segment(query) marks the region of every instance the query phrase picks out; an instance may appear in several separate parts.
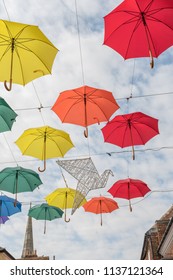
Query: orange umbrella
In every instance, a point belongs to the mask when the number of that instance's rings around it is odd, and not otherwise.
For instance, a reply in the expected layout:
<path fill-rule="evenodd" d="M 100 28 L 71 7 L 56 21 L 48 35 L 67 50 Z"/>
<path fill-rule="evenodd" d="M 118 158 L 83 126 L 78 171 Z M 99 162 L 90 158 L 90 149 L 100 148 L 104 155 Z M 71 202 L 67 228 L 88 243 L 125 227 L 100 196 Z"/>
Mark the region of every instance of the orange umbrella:
<path fill-rule="evenodd" d="M 88 131 L 87 127 L 92 124 L 99 123 L 104 121 L 108 121 L 114 112 L 119 109 L 119 105 L 116 102 L 111 92 L 105 90 L 93 88 L 88 86 L 83 86 L 78 88 L 65 91 L 60 93 L 60 94 L 52 108 L 52 109 L 64 123 L 69 123 L 84 126 L 86 129 L 84 133 L 85 137 L 89 136 L 88 135 Z"/>
<path fill-rule="evenodd" d="M 115 210 L 119 208 L 117 202 L 114 200 L 110 198 L 106 198 L 106 197 L 101 196 L 99 197 L 95 197 L 88 201 L 83 205 L 83 209 L 84 208 L 86 212 L 91 212 L 96 214 L 100 214 L 101 216 L 101 226 L 102 224 L 102 213 L 110 213 Z"/>

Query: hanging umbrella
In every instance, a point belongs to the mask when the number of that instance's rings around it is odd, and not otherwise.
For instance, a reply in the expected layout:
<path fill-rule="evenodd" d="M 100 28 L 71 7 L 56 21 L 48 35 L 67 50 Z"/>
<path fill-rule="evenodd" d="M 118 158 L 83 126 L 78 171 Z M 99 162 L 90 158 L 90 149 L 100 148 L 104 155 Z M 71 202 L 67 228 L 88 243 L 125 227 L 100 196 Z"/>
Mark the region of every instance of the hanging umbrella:
<path fill-rule="evenodd" d="M 51 221 L 58 218 L 61 218 L 64 212 L 61 209 L 57 207 L 51 206 L 46 203 L 42 203 L 41 205 L 37 205 L 30 208 L 28 214 L 28 216 L 32 217 L 38 220 L 43 220 L 45 221 L 44 228 L 44 233 L 46 233 L 46 220 Z"/>
<path fill-rule="evenodd" d="M 17 201 L 16 201 L 12 198 L 9 197 L 5 195 L 0 195 L 0 216 L 10 216 L 16 213 L 21 212 L 21 203 Z"/>
<path fill-rule="evenodd" d="M 108 191 L 113 197 L 122 198 L 129 200 L 129 206 L 131 212 L 132 210 L 131 202 L 130 200 L 134 198 L 140 197 L 144 197 L 145 195 L 146 194 L 151 191 L 147 185 L 147 184 L 140 180 L 136 179 L 126 178 L 128 179 L 124 179 L 120 180 L 113 184 L 113 185 Z"/>
<path fill-rule="evenodd" d="M 45 197 L 45 199 L 49 205 L 55 206 L 65 210 L 65 213 L 64 218 L 65 222 L 69 222 L 70 220 L 69 218 L 67 221 L 66 214 L 66 210 L 73 207 L 74 199 L 77 192 L 75 189 L 70 188 L 66 187 L 67 188 L 58 188 L 51 193 Z M 79 207 L 85 203 L 86 201 L 85 197 L 83 196 L 82 202 L 80 203 Z M 83 195 L 81 194 L 80 194 L 81 196 Z"/>
<path fill-rule="evenodd" d="M 101 218 L 101 227 L 102 225 L 102 213 L 110 213 L 115 210 L 119 208 L 117 202 L 112 199 L 101 196 L 99 197 L 95 197 L 88 201 L 83 205 L 83 209 L 84 208 L 86 212 L 91 212 L 96 214 L 100 214 Z"/>
<path fill-rule="evenodd" d="M 107 123 L 105 127 L 102 128 L 102 132 L 104 137 L 104 141 L 107 142 L 111 143 L 118 146 L 122 148 L 130 146 L 132 146 L 132 151 L 133 159 L 135 159 L 134 149 L 134 145 L 143 145 L 156 135 L 159 134 L 158 123 L 158 119 L 156 119 L 143 113 L 139 112 L 135 112 L 135 113 L 126 114 L 117 116 Z"/>
<path fill-rule="evenodd" d="M 41 172 L 45 171 L 46 167 L 46 159 L 58 157 L 64 157 L 65 153 L 74 146 L 70 138 L 69 134 L 61 130 L 58 130 L 48 126 L 42 126 L 44 127 L 31 128 L 24 131 L 22 135 L 18 138 L 16 142 L 15 142 L 20 149 L 23 155 L 33 156 L 34 157 L 44 161 L 44 167 L 42 171 L 40 168 L 38 170 Z"/>
<path fill-rule="evenodd" d="M 8 131 L 11 130 L 13 124 L 17 116 L 17 115 L 13 110 L 7 103 L 4 99 L 0 97 L 0 132 Z"/>
<path fill-rule="evenodd" d="M 24 85 L 33 80 L 41 76 L 46 75 L 51 73 L 52 65 L 58 50 L 48 39 L 37 26 L 4 20 L 0 20 L 0 69 L 4 69 L 0 73 L 0 81 L 3 81 L 6 89 L 11 90 L 13 83 Z M 7 85 L 7 81 L 9 81 L 9 88 Z"/>
<path fill-rule="evenodd" d="M 11 193 L 16 194 L 15 200 L 16 199 L 17 201 L 17 193 L 26 192 L 30 192 L 34 190 L 37 187 L 42 184 L 42 182 L 38 174 L 34 171 L 30 169 L 23 168 L 19 166 L 15 167 L 10 167 L 3 169 L 0 173 L 0 190 L 3 190 Z"/>
<path fill-rule="evenodd" d="M 0 216 L 0 224 L 5 224 L 5 222 L 9 220 L 8 216 Z"/>
<path fill-rule="evenodd" d="M 158 56 L 168 48 L 173 45 L 173 19 L 172 15 L 173 11 L 173 1 L 171 0 L 157 1 L 159 0 L 125 0 L 118 6 L 107 15 L 104 18 L 105 31 L 104 34 L 104 44 L 110 47 L 116 51 L 125 59 L 131 58 L 146 57 L 151 57 L 151 68 L 154 64 L 153 58 Z"/>
<path fill-rule="evenodd" d="M 88 135 L 88 126 L 97 123 L 108 121 L 110 117 L 115 111 L 119 109 L 119 107 L 114 98 L 111 92 L 105 90 L 93 88 L 88 86 L 83 86 L 78 88 L 70 90 L 65 91 L 60 94 L 52 108 L 52 109 L 64 123 L 69 123 L 79 125 L 85 127 L 85 131 L 84 134 L 86 138 Z"/>

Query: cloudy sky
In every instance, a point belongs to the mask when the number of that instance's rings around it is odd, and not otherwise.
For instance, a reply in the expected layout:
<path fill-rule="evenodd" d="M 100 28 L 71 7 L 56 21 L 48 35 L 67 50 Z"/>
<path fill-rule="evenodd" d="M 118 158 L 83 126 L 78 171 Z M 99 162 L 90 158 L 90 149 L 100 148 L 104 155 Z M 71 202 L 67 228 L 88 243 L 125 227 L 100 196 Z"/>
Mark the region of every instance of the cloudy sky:
<path fill-rule="evenodd" d="M 172 131 L 173 113 L 172 107 L 173 101 L 173 86 L 172 82 L 173 64 L 173 49 L 171 48 L 160 55 L 155 61 L 155 68 L 150 70 L 149 58 L 124 60 L 119 54 L 103 44 L 104 32 L 104 24 L 103 17 L 122 1 L 104 0 L 74 0 L 70 1 L 66 0 L 24 0 L 0 0 L 0 15 L 1 19 L 9 20 L 38 26 L 49 39 L 59 50 L 54 62 L 51 75 L 44 76 L 24 86 L 14 84 L 11 92 L 6 92 L 2 81 L 0 85 L 1 96 L 13 108 L 18 115 L 11 131 L 1 133 L 0 142 L 0 169 L 17 165 L 37 171 L 38 166 L 42 166 L 42 162 L 32 157 L 22 155 L 15 142 L 25 129 L 47 125 L 69 132 L 75 147 L 65 155 L 65 159 L 78 159 L 91 157 L 99 173 L 103 173 L 105 169 L 111 169 L 115 177 L 110 177 L 105 188 L 90 192 L 87 197 L 87 201 L 95 196 L 102 195 L 111 198 L 107 190 L 118 180 L 129 177 L 142 180 L 147 183 L 151 191 L 145 198 L 139 198 L 132 201 L 133 212 L 129 211 L 127 200 L 116 199 L 119 209 L 111 213 L 103 215 L 103 227 L 100 226 L 100 216 L 90 213 L 86 213 L 81 206 L 71 217 L 69 208 L 67 216 L 72 220 L 66 224 L 62 218 L 47 223 L 47 230 L 45 235 L 43 231 L 44 225 L 43 221 L 33 220 L 34 247 L 39 255 L 46 255 L 52 258 L 67 260 L 74 259 L 85 260 L 96 259 L 129 260 L 140 259 L 145 232 L 171 207 L 173 192 L 172 176 L 173 156 L 173 135 Z M 153 138 L 144 146 L 135 147 L 136 153 L 136 158 L 133 162 L 130 148 L 122 149 L 117 146 L 104 142 L 101 130 L 105 123 L 89 126 L 89 136 L 87 140 L 83 135 L 83 127 L 67 124 L 62 124 L 60 120 L 51 109 L 60 92 L 85 85 L 107 90 L 112 92 L 120 108 L 114 115 L 140 111 L 159 120 L 159 128 L 160 134 Z M 16 258 L 20 258 L 22 251 L 30 202 L 35 205 L 45 202 L 44 197 L 57 188 L 66 187 L 55 158 L 47 161 L 47 168 L 45 172 L 39 174 L 43 184 L 31 193 L 18 194 L 18 200 L 22 202 L 22 212 L 11 216 L 9 221 L 0 227 L 0 246 L 5 248 Z M 69 187 L 76 188 L 78 182 L 64 170 L 64 175 Z M 14 197 L 11 193 L 3 192 L 4 194 Z M 39 111 L 40 104 L 44 108 Z"/>

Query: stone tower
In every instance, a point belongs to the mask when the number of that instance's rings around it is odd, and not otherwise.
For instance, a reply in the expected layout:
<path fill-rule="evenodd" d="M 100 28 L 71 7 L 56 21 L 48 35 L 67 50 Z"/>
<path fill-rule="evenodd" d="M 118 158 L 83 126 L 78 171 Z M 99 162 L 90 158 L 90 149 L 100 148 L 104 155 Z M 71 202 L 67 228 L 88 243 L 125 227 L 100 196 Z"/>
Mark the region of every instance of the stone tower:
<path fill-rule="evenodd" d="M 37 252 L 38 251 L 34 250 L 33 233 L 32 222 L 32 217 L 28 216 L 28 219 L 26 229 L 25 235 L 23 248 L 22 253 L 21 260 L 49 260 L 49 257 L 47 256 L 37 256 Z"/>
<path fill-rule="evenodd" d="M 24 241 L 23 249 L 21 258 L 24 259 L 30 257 L 37 257 L 36 252 L 37 251 L 34 251 L 33 235 L 32 222 L 32 217 L 28 216 L 28 219 L 26 229 Z"/>

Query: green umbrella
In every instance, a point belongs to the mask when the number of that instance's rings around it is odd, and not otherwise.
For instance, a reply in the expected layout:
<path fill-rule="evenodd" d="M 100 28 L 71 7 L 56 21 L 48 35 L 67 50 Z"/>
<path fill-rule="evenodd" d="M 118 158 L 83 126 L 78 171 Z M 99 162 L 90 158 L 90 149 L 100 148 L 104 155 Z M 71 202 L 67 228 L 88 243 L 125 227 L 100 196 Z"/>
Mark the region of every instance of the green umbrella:
<path fill-rule="evenodd" d="M 16 194 L 16 201 L 17 199 L 17 193 L 26 192 L 30 192 L 34 190 L 37 187 L 42 184 L 42 182 L 38 174 L 34 171 L 30 169 L 26 169 L 19 166 L 15 167 L 8 167 L 4 169 L 0 172 L 0 190 L 6 191 L 11 193 Z"/>
<path fill-rule="evenodd" d="M 12 109 L 6 102 L 3 98 L 0 97 L 0 132 L 8 131 L 12 129 L 11 128 L 17 116 L 17 115 Z"/>
<path fill-rule="evenodd" d="M 54 206 L 51 206 L 46 203 L 43 203 L 40 205 L 33 206 L 32 209 L 31 207 L 28 213 L 28 216 L 32 217 L 38 220 L 43 220 L 45 221 L 44 228 L 44 234 L 46 231 L 46 220 L 50 220 L 49 221 L 53 220 L 57 218 L 61 218 L 64 212 L 59 208 Z"/>

